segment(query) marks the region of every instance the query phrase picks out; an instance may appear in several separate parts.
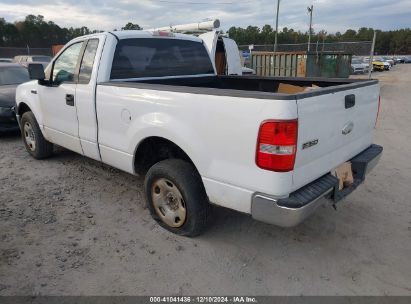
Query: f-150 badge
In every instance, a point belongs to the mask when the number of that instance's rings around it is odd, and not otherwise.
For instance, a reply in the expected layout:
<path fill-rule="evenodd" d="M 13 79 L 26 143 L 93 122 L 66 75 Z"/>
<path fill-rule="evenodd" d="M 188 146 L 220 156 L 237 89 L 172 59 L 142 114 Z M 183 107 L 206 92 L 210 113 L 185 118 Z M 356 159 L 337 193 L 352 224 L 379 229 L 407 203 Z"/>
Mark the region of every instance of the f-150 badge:
<path fill-rule="evenodd" d="M 319 141 L 317 138 L 316 140 L 314 140 L 307 142 L 302 145 L 302 149 L 306 149 L 311 147 L 317 145 Z"/>

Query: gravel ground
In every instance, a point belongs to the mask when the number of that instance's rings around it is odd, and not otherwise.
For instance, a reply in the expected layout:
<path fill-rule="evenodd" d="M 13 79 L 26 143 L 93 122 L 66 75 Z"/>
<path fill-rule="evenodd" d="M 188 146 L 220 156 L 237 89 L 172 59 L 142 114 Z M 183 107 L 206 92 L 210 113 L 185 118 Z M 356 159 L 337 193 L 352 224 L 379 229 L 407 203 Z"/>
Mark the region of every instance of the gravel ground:
<path fill-rule="evenodd" d="M 375 142 L 384 146 L 385 150 L 382 160 L 363 185 L 335 210 L 326 205 L 300 226 L 292 229 L 283 229 L 254 221 L 247 215 L 216 207 L 214 223 L 205 235 L 194 239 L 178 237 L 163 230 L 154 223 L 144 205 L 141 179 L 64 150 L 59 150 L 53 158 L 41 162 L 30 158 L 17 134 L 2 134 L 0 140 L 0 295 L 214 295 L 218 294 L 275 295 L 411 295 L 411 212 L 410 193 L 411 167 L 410 154 L 411 148 L 410 127 L 411 65 L 398 65 L 393 71 L 375 74 L 382 80 L 382 109 Z"/>

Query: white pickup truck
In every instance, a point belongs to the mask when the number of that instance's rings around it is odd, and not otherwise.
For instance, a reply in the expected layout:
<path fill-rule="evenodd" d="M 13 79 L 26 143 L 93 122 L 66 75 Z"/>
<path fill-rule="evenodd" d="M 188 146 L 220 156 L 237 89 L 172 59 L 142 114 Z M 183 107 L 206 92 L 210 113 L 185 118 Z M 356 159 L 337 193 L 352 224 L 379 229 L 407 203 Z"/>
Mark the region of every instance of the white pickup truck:
<path fill-rule="evenodd" d="M 147 203 L 153 217 L 160 225 L 176 234 L 194 236 L 202 232 L 210 216 L 210 204 L 219 205 L 252 215 L 256 220 L 287 227 L 297 225 L 325 201 L 335 204 L 355 189 L 375 165 L 382 153 L 382 147 L 373 144 L 373 134 L 379 107 L 379 86 L 376 80 L 241 77 L 237 76 L 217 76 L 208 52 L 201 39 L 191 36 L 153 31 L 123 31 L 101 33 L 77 38 L 69 42 L 52 61 L 45 72 L 41 65 L 32 64 L 28 67 L 32 81 L 19 85 L 16 95 L 17 117 L 21 127 L 23 141 L 29 153 L 37 160 L 51 156 L 55 144 L 132 174 L 145 176 L 145 191 Z M 339 187 L 344 176 L 330 174 L 344 163 L 345 176 L 353 175 L 353 180 Z M 288 85 L 311 88 L 298 93 L 281 93 L 280 87 Z"/>

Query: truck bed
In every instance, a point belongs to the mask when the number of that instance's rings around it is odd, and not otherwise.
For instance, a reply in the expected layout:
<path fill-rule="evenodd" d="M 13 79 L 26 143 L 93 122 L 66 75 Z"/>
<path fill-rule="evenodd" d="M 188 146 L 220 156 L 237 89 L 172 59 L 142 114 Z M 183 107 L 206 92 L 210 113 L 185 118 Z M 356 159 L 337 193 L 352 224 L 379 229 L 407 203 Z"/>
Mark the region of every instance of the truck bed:
<path fill-rule="evenodd" d="M 105 82 L 100 84 L 101 92 L 108 94 L 118 94 L 117 86 L 125 89 L 122 94 L 145 101 L 145 96 L 133 94 L 129 89 L 138 89 L 142 92 L 156 91 L 155 99 L 160 96 L 162 100 L 173 100 L 174 108 L 184 102 L 184 113 L 176 113 L 172 115 L 185 115 L 184 120 L 191 119 L 195 109 L 202 109 L 208 128 L 212 125 L 221 126 L 217 129 L 210 134 L 220 134 L 222 128 L 231 134 L 236 133 L 249 134 L 248 142 L 241 145 L 242 149 L 247 149 L 249 156 L 241 161 L 253 161 L 251 154 L 255 152 L 255 139 L 261 122 L 270 119 L 287 119 L 284 115 L 296 113 L 294 118 L 298 119 L 298 136 L 297 151 L 294 169 L 292 173 L 292 184 L 290 190 L 294 191 L 325 174 L 361 152 L 371 145 L 374 127 L 378 110 L 379 89 L 377 80 L 265 77 L 245 76 L 201 76 L 197 77 L 183 77 Z M 280 83 L 304 87 L 311 87 L 309 91 L 292 94 L 278 93 Z M 236 124 L 240 119 L 246 128 L 241 131 Z M 269 194 L 281 196 L 285 194 L 277 189 Z M 239 146 L 238 140 L 224 145 Z M 153 112 L 164 112 L 163 108 L 158 106 Z M 199 98 L 191 98 L 191 94 L 198 94 Z M 198 136 L 204 139 L 204 134 L 200 131 Z M 235 129 L 231 130 L 229 125 L 236 125 Z M 270 105 L 269 100 L 278 101 Z M 200 125 L 198 115 L 195 122 Z M 228 111 L 233 114 L 220 114 Z M 236 107 L 231 105 L 236 101 Z M 263 174 L 260 169 L 258 174 Z M 292 103 L 283 104 L 287 101 Z"/>
<path fill-rule="evenodd" d="M 243 76 L 203 76 L 201 77 L 180 77 L 122 81 L 112 81 L 99 84 L 102 85 L 112 85 L 122 87 L 128 87 L 185 93 L 235 97 L 284 100 L 293 100 L 306 98 L 369 86 L 377 84 L 379 80 L 345 79 L 305 78 L 273 77 Z M 290 94 L 280 93 L 278 91 L 280 84 L 286 84 L 304 87 L 313 88 L 303 92 Z"/>

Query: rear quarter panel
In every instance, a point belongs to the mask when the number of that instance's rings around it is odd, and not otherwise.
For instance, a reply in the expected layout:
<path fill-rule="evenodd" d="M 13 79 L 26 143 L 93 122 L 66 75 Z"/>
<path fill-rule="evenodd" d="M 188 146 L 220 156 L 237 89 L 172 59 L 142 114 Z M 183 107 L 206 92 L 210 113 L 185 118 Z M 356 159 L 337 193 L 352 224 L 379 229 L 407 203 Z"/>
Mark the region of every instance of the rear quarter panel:
<path fill-rule="evenodd" d="M 97 112 L 99 128 L 99 142 L 101 147 L 117 151 L 117 156 L 131 159 L 141 141 L 150 136 L 163 137 L 173 142 L 185 151 L 192 160 L 205 182 L 207 192 L 212 202 L 244 212 L 249 212 L 252 192 L 261 192 L 281 197 L 287 195 L 292 184 L 292 173 L 277 173 L 260 169 L 255 163 L 255 156 L 257 136 L 261 122 L 268 119 L 297 119 L 296 100 L 273 100 L 204 95 L 113 86 L 100 84 L 97 88 Z M 243 196 L 241 202 L 233 195 L 237 189 L 244 189 L 249 197 L 246 201 Z M 113 165 L 114 159 L 102 160 Z M 131 164 L 129 170 L 133 170 Z"/>

